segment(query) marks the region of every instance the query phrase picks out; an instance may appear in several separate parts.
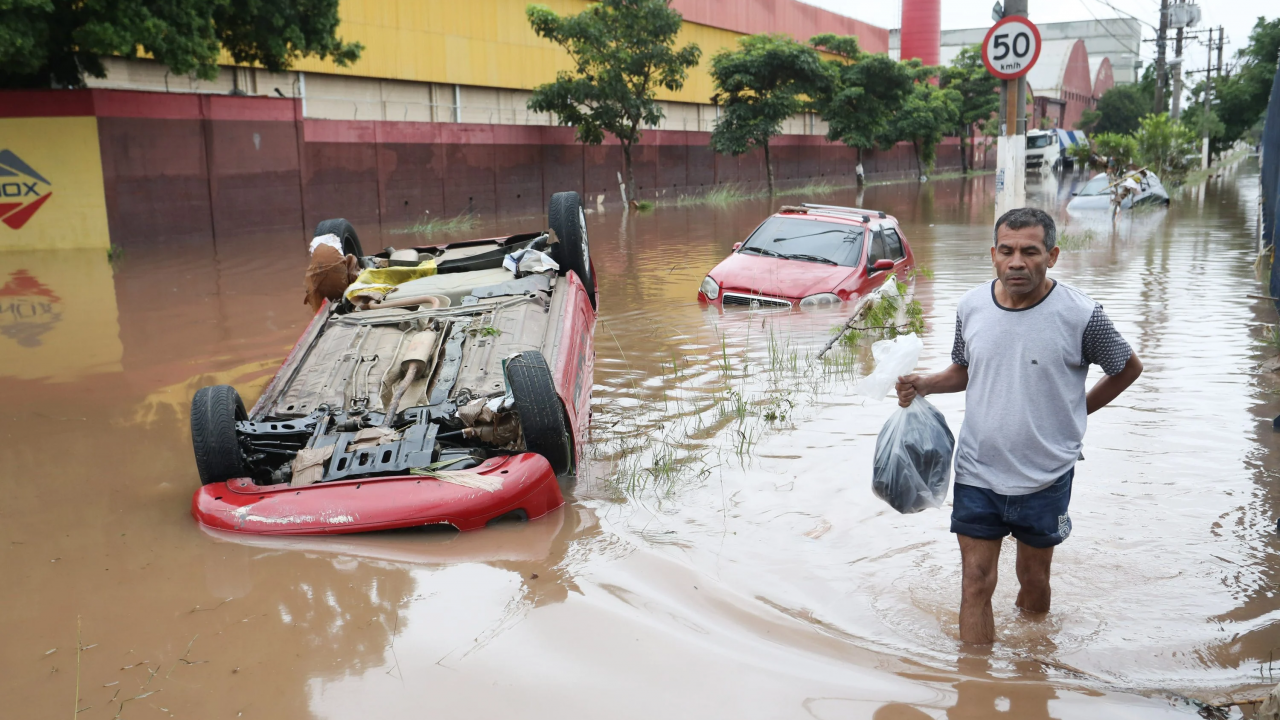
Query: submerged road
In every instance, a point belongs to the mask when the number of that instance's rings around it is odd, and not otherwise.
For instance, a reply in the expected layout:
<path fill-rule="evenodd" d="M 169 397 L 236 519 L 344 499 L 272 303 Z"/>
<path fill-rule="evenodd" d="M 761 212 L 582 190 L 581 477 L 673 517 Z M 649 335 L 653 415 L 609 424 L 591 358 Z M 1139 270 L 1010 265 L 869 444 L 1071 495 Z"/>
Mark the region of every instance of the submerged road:
<path fill-rule="evenodd" d="M 1258 697 L 1275 679 L 1280 459 L 1270 419 L 1280 412 L 1280 383 L 1256 368 L 1280 349 L 1267 339 L 1276 312 L 1255 294 L 1257 162 L 1247 159 L 1205 185 L 1176 192 L 1173 206 L 1109 222 L 1062 211 L 1076 177 L 1031 185 L 1032 200 L 1060 217 L 1065 252 L 1051 275 L 1097 298 L 1146 364 L 1146 373 L 1115 405 L 1091 417 L 1072 502 L 1073 535 L 1055 554 L 1054 611 L 1040 623 L 1015 614 L 1012 552 L 1004 552 L 995 608 L 999 642 L 988 655 L 965 654 L 956 639 L 960 557 L 943 509 L 901 516 L 871 494 L 871 452 L 894 402 L 867 402 L 851 393 L 868 353 L 841 351 L 825 364 L 812 358 L 848 308 L 805 313 L 717 312 L 693 299 L 702 276 L 774 208 L 764 201 L 587 215 L 601 293 L 590 459 L 561 510 L 534 522 L 469 533 L 413 532 L 362 537 L 229 539 L 200 530 L 187 511 L 197 481 L 186 420 L 190 397 L 203 384 L 230 383 L 253 400 L 309 319 L 302 298 L 303 247 L 293 234 L 129 242 L 114 263 L 89 252 L 0 255 L 0 436 L 5 446 L 0 484 L 0 685 L 6 717 L 77 717 L 319 718 L 388 717 L 654 718 L 990 718 L 1196 717 L 1184 698 Z M 883 209 L 899 218 L 919 261 L 935 274 L 917 287 L 927 321 L 923 369 L 946 364 L 961 293 L 990 277 L 991 176 L 832 192 L 816 201 Z M 454 238 L 537 229 L 538 218 L 496 218 Z M 955 431 L 963 421 L 963 396 L 933 398 Z M 365 248 L 408 243 L 406 235 L 365 238 Z"/>

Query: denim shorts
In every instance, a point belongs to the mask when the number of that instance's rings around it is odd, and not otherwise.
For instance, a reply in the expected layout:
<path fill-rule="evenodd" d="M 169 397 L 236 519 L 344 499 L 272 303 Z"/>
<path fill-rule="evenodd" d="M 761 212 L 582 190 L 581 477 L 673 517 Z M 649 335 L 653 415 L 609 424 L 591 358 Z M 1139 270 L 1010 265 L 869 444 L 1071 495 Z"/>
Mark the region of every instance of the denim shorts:
<path fill-rule="evenodd" d="M 1072 525 L 1068 512 L 1074 470 L 1074 466 L 1051 485 L 1034 493 L 1022 495 L 1003 495 L 984 488 L 958 484 L 954 486 L 951 532 L 978 539 L 1000 539 L 1010 534 L 1023 543 L 1035 548 L 1049 548 L 1062 543 L 1070 534 Z"/>

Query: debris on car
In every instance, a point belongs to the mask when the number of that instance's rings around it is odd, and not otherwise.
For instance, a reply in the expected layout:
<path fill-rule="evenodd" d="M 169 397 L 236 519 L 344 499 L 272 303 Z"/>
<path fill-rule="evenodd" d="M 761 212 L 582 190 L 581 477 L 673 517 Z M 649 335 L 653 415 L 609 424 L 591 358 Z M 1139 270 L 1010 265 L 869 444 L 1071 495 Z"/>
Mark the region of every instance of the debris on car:
<path fill-rule="evenodd" d="M 596 289 L 580 198 L 566 191 L 550 198 L 548 231 L 363 254 L 353 227 L 343 219 L 321 222 L 306 277 L 308 298 L 322 296 L 315 316 L 251 411 L 231 386 L 202 387 L 192 402 L 192 438 L 202 486 L 193 497 L 193 515 L 208 528 L 247 533 L 343 533 L 444 523 L 467 531 L 504 517 L 535 518 L 564 503 L 556 477 L 572 473 L 584 442 L 590 407 Z M 357 277 L 337 278 L 335 268 L 347 273 L 349 258 L 359 264 Z M 326 247 L 322 269 L 314 251 Z"/>

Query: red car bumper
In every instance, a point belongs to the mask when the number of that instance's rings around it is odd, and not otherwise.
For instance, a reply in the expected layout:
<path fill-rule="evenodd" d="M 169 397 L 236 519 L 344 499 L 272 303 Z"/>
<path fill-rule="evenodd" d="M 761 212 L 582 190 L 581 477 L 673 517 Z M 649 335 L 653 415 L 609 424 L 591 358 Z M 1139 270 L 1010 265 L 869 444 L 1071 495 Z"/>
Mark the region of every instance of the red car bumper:
<path fill-rule="evenodd" d="M 540 455 L 527 453 L 490 459 L 471 471 L 502 480 L 502 488 L 492 492 L 420 476 L 399 476 L 337 482 L 296 488 L 285 485 L 258 486 L 249 477 L 203 486 L 192 498 L 192 515 L 204 526 L 222 531 L 256 534 L 303 535 L 354 533 L 448 523 L 462 531 L 481 528 L 490 521 L 519 510 L 529 519 L 537 518 L 563 505 L 563 497 L 551 465 Z"/>

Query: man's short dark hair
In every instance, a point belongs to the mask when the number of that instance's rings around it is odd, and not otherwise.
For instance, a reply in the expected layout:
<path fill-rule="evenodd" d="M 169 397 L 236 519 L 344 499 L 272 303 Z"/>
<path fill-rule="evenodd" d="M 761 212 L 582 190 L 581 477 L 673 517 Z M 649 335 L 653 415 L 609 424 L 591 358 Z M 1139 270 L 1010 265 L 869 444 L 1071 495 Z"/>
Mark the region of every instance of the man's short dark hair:
<path fill-rule="evenodd" d="M 1002 225 L 1012 230 L 1018 230 L 1035 226 L 1042 227 L 1044 234 L 1044 243 L 1046 250 L 1052 250 L 1056 244 L 1056 225 L 1052 217 L 1042 210 L 1034 208 L 1025 207 L 1011 210 L 1003 214 L 996 223 L 993 233 L 994 243 L 998 243 L 998 230 Z"/>

